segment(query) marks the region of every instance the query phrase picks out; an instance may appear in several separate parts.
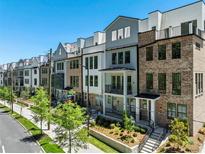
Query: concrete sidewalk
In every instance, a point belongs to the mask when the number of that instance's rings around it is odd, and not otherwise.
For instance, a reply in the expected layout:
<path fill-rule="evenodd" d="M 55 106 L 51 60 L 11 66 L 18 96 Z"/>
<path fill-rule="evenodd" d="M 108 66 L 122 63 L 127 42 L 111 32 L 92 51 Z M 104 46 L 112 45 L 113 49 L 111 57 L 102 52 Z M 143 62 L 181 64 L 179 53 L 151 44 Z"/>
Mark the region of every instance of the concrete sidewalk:
<path fill-rule="evenodd" d="M 14 103 L 14 111 L 20 114 L 24 117 L 26 118 L 35 124 L 40 128 L 40 122 L 36 123 L 33 118 L 34 113 L 26 107 L 22 107 L 22 111 L 21 109 L 21 105 L 20 107 L 19 105 Z M 93 145 L 89 143 L 88 144 L 87 149 L 79 149 L 77 153 L 104 153 L 104 152 Z M 57 126 L 56 124 L 51 124 L 50 126 L 50 130 L 47 130 L 47 122 L 43 122 L 43 128 L 44 133 L 45 133 L 54 140 L 55 136 L 56 136 L 54 131 Z M 10 108 L 11 107 L 10 104 L 5 101 L 0 100 L 0 103 Z M 63 149 L 66 153 L 68 150 L 67 148 L 63 148 Z M 74 151 L 73 152 L 74 154 Z"/>

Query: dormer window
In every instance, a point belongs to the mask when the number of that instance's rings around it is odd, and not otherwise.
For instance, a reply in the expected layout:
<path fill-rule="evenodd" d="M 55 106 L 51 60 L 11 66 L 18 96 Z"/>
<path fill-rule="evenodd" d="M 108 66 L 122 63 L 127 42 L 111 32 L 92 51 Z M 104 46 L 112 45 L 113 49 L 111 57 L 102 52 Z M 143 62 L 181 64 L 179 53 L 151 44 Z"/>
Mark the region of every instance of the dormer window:
<path fill-rule="evenodd" d="M 59 55 L 61 55 L 62 54 L 61 49 L 60 47 L 59 51 Z"/>
<path fill-rule="evenodd" d="M 117 31 L 115 30 L 113 31 L 112 32 L 112 41 L 118 40 L 117 39 Z"/>
<path fill-rule="evenodd" d="M 118 39 L 123 39 L 123 29 L 119 29 L 118 32 Z"/>
<path fill-rule="evenodd" d="M 95 42 L 95 46 L 99 45 L 98 44 L 98 42 Z"/>
<path fill-rule="evenodd" d="M 125 28 L 125 38 L 129 38 L 130 36 L 130 26 L 126 27 Z"/>

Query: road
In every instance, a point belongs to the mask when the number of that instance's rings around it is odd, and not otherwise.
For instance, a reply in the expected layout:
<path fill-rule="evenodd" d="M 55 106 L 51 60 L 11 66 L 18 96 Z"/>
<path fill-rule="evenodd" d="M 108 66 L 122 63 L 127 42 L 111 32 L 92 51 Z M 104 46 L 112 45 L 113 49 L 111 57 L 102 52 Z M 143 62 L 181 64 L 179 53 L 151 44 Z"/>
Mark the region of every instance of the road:
<path fill-rule="evenodd" d="M 0 109 L 0 153 L 40 153 L 40 152 L 42 153 L 40 146 L 39 147 L 36 143 L 22 126 L 16 121 L 7 114 L 9 113 L 6 113 Z"/>

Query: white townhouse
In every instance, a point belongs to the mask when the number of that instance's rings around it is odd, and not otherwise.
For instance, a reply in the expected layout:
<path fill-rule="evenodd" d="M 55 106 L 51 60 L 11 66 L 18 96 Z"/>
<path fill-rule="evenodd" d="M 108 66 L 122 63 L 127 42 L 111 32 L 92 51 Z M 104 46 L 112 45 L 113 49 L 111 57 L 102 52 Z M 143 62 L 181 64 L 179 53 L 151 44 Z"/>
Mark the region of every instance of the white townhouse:
<path fill-rule="evenodd" d="M 23 76 L 24 80 L 24 87 L 31 88 L 32 88 L 32 60 L 30 59 L 25 59 L 24 62 L 24 78 Z"/>
<path fill-rule="evenodd" d="M 0 68 L 0 87 L 4 86 L 4 65 L 1 65 Z"/>
<path fill-rule="evenodd" d="M 131 113 L 135 119 L 136 116 L 136 100 L 134 96 L 137 95 L 138 90 L 138 86 L 137 81 L 138 81 L 137 70 L 138 65 L 137 64 L 137 52 L 139 24 L 139 19 L 135 18 L 127 17 L 123 16 L 119 16 L 110 24 L 105 28 L 106 37 L 105 50 L 105 69 L 100 70 L 103 74 L 103 114 L 109 116 L 118 118 L 122 118 L 122 113 L 126 110 L 130 115 Z"/>
<path fill-rule="evenodd" d="M 105 53 L 104 55 L 105 49 L 105 33 L 103 32 L 95 32 L 93 36 L 90 37 L 85 39 L 85 44 L 83 50 L 83 68 L 82 66 L 83 72 L 83 85 L 84 99 L 86 103 L 87 101 L 87 96 L 88 84 L 89 86 L 89 99 L 91 107 L 99 110 L 102 111 L 103 107 L 103 74 L 100 70 L 104 68 L 105 60 Z M 89 72 L 89 76 L 88 78 L 88 74 Z"/>

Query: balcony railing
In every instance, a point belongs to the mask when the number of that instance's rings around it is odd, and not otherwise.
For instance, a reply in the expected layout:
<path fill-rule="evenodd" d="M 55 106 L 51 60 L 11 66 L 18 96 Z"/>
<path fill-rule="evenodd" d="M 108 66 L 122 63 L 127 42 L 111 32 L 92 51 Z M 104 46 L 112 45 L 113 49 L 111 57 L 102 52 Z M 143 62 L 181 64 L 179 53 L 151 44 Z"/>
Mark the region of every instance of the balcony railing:
<path fill-rule="evenodd" d="M 123 86 L 118 87 L 111 85 L 105 85 L 105 92 L 108 93 L 118 94 L 123 95 L 124 94 L 124 90 Z M 132 90 L 130 89 L 128 90 L 127 88 L 127 94 L 130 95 L 132 94 Z"/>
<path fill-rule="evenodd" d="M 180 26 L 172 27 L 165 29 L 161 30 L 157 30 L 156 33 L 156 40 L 162 39 L 175 37 L 185 35 L 191 34 L 195 34 L 200 37 L 203 38 L 205 38 L 205 34 L 204 31 L 201 30 L 195 27 L 190 25 L 189 28 L 190 29 L 187 29 L 182 32 L 182 27 Z"/>

